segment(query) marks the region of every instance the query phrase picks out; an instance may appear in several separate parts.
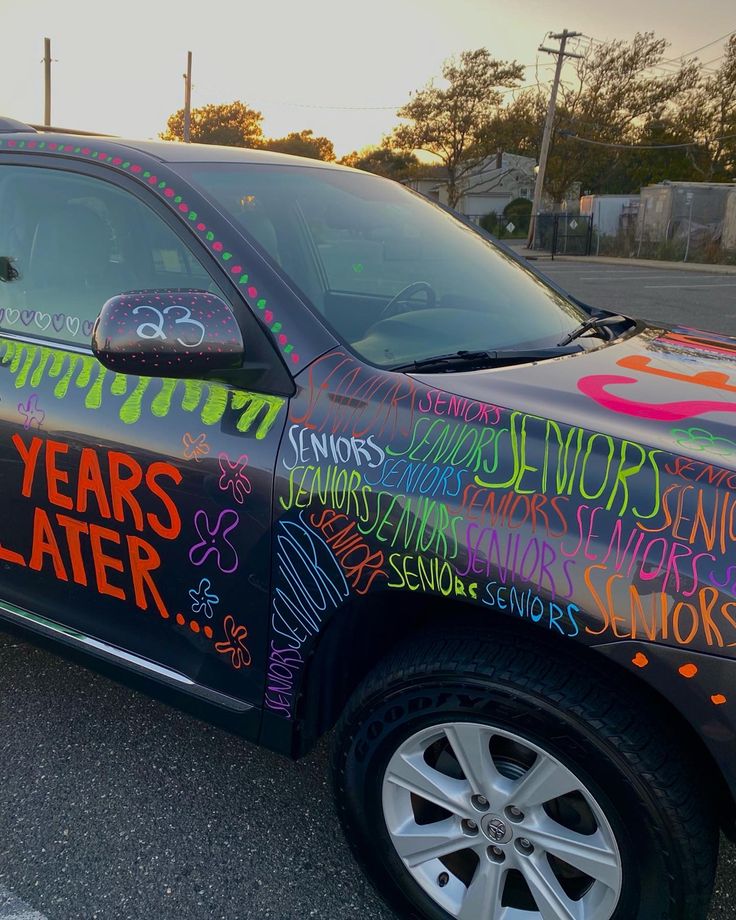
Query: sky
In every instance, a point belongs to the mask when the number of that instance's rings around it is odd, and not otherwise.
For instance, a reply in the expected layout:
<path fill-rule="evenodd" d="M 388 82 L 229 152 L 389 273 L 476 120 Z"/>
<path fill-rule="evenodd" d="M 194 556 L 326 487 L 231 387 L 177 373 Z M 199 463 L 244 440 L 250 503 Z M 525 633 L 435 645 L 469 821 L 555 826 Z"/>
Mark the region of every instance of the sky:
<path fill-rule="evenodd" d="M 548 32 L 568 28 L 600 40 L 630 39 L 638 31 L 652 31 L 671 42 L 667 57 L 675 58 L 736 29 L 736 9 L 733 0 L 710 0 L 702 5 L 673 0 L 510 0 L 349 0 L 135 0 L 0 0 L 0 114 L 37 124 L 43 121 L 43 38 L 52 39 L 52 125 L 137 138 L 154 138 L 165 128 L 168 115 L 182 107 L 187 50 L 193 53 L 192 107 L 238 99 L 264 113 L 263 130 L 269 137 L 309 128 L 332 139 L 338 156 L 378 142 L 397 122 L 395 110 L 428 81 L 439 76 L 443 60 L 464 50 L 486 46 L 493 56 L 533 66 L 539 60 L 541 80 L 550 78 L 552 57 L 536 50 Z M 722 54 L 722 42 L 697 53 L 705 63 Z M 534 66 L 525 71 L 533 82 Z"/>

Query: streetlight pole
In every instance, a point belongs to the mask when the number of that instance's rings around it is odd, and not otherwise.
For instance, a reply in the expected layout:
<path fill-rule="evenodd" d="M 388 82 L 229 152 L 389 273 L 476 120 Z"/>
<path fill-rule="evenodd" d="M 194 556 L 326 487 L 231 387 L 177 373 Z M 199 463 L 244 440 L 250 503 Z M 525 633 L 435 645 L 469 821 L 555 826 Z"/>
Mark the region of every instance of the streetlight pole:
<path fill-rule="evenodd" d="M 538 50 L 557 55 L 556 69 L 549 99 L 535 184 L 534 194 L 527 246 L 532 249 L 535 241 L 537 217 L 541 208 L 544 181 L 556 105 L 556 101 L 562 67 L 565 57 L 581 58 L 582 55 L 566 52 L 567 39 L 576 37 L 582 34 L 565 29 L 560 33 L 551 34 L 550 37 L 561 42 L 559 49 L 553 49 L 540 46 Z"/>

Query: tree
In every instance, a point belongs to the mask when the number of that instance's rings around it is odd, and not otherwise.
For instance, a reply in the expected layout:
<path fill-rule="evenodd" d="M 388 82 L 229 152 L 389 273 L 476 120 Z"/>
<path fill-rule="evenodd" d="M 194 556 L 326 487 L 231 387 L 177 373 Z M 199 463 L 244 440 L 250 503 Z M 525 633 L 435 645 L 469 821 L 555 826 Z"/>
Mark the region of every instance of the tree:
<path fill-rule="evenodd" d="M 417 92 L 397 113 L 406 123 L 394 128 L 391 145 L 400 150 L 423 150 L 435 155 L 441 162 L 447 174 L 448 205 L 454 207 L 462 195 L 462 179 L 479 164 L 484 155 L 478 143 L 483 130 L 497 113 L 503 99 L 499 87 L 513 87 L 522 79 L 523 69 L 518 63 L 495 60 L 485 48 L 465 52 L 457 58 L 451 58 L 443 64 L 442 75 L 447 85 L 443 89 L 430 84 Z"/>
<path fill-rule="evenodd" d="M 699 67 L 696 61 L 688 61 L 675 70 L 656 70 L 666 54 L 667 42 L 651 33 L 640 33 L 631 42 L 613 41 L 592 46 L 588 53 L 573 65 L 574 79 L 564 79 L 560 86 L 545 181 L 545 191 L 556 201 L 563 200 L 574 181 L 590 192 L 638 190 L 637 180 L 647 174 L 652 182 L 660 171 L 668 172 L 669 163 L 679 163 L 682 172 L 684 160 L 657 150 L 649 161 L 644 150 L 627 150 L 625 145 L 657 144 L 665 142 L 654 138 L 682 137 L 681 106 L 699 83 Z M 486 150 L 499 146 L 538 158 L 549 89 L 539 85 L 523 92 L 497 116 L 480 140 Z M 655 157 L 660 157 L 655 168 L 646 169 L 646 163 L 655 164 Z"/>
<path fill-rule="evenodd" d="M 339 162 L 344 165 L 367 171 L 388 178 L 398 180 L 409 177 L 416 169 L 419 164 L 417 157 L 410 151 L 396 150 L 385 144 L 381 146 L 365 148 L 359 152 L 355 151 L 343 157 Z"/>
<path fill-rule="evenodd" d="M 699 84 L 686 102 L 683 121 L 692 138 L 698 141 L 698 145 L 688 149 L 688 155 L 695 171 L 701 180 L 727 181 L 736 177 L 736 34 L 732 34 L 725 46 L 723 61 L 715 73 L 709 76 L 704 75 Z"/>
<path fill-rule="evenodd" d="M 209 104 L 191 111 L 190 136 L 191 142 L 240 147 L 256 147 L 260 145 L 263 136 L 261 127 L 262 113 L 249 107 L 240 101 L 224 104 Z M 183 140 L 184 110 L 180 109 L 169 117 L 166 131 L 159 135 L 164 140 Z"/>
<path fill-rule="evenodd" d="M 262 144 L 263 149 L 326 161 L 335 161 L 335 154 L 333 144 L 328 138 L 314 135 L 312 129 L 306 129 L 299 132 L 293 132 L 283 137 L 268 139 Z"/>
<path fill-rule="evenodd" d="M 612 193 L 626 193 L 639 190 L 643 186 L 667 180 L 674 181 L 698 180 L 698 175 L 689 156 L 687 147 L 675 146 L 687 143 L 692 137 L 691 132 L 684 126 L 679 111 L 672 114 L 646 120 L 637 135 L 634 148 L 618 150 L 611 164 L 605 182 L 605 191 Z"/>

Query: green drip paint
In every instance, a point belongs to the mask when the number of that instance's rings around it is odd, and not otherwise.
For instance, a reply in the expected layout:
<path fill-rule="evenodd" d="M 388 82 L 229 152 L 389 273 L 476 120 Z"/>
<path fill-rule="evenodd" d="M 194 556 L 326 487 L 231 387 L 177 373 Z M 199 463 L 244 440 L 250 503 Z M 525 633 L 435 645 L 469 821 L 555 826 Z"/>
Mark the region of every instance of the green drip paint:
<path fill-rule="evenodd" d="M 99 362 L 88 356 L 82 356 L 82 367 L 76 381 L 76 386 L 79 388 L 86 388 L 88 385 L 91 377 L 91 373 L 94 366 L 99 366 Z"/>
<path fill-rule="evenodd" d="M 22 388 L 26 384 L 28 376 L 35 360 L 37 352 L 37 347 L 33 346 L 26 346 L 24 350 L 25 352 L 25 359 L 16 379 L 15 384 L 15 388 Z M 11 371 L 13 369 L 11 365 Z"/>
<path fill-rule="evenodd" d="M 87 393 L 85 400 L 85 407 L 95 409 L 101 407 L 102 397 L 102 388 L 104 380 L 107 374 L 107 370 L 103 365 L 99 364 L 97 378 Z"/>
<path fill-rule="evenodd" d="M 54 396 L 58 399 L 64 398 L 66 396 L 70 382 L 77 365 L 78 360 L 78 356 L 71 353 L 68 357 L 68 367 L 64 376 L 60 378 L 54 390 Z"/>
<path fill-rule="evenodd" d="M 100 409 L 109 372 L 95 358 L 0 338 L 0 346 L 4 346 L 2 361 L 16 377 L 14 386 L 19 389 L 29 384 L 36 389 L 45 379 L 58 378 L 53 394 L 56 399 L 65 399 L 68 395 L 72 380 L 79 369 L 75 382 L 78 389 L 86 390 L 84 404 L 87 409 Z M 199 409 L 202 422 L 206 425 L 214 425 L 222 419 L 228 407 L 240 414 L 236 421 L 236 428 L 240 433 L 250 431 L 257 421 L 255 437 L 261 440 L 269 432 L 286 401 L 281 397 L 267 396 L 242 390 L 231 390 L 220 384 L 208 382 L 204 405 L 205 385 L 202 381 L 186 380 L 180 408 L 189 412 Z M 143 398 L 153 378 L 128 376 L 116 373 L 109 388 L 108 396 L 127 397 L 118 410 L 119 418 L 126 424 L 133 424 L 141 419 Z M 160 389 L 150 403 L 150 414 L 158 418 L 165 417 L 169 414 L 180 380 L 162 377 Z M 133 391 L 128 395 L 128 382 L 135 383 Z M 93 368 L 96 372 L 93 383 Z"/>
<path fill-rule="evenodd" d="M 55 351 L 53 355 L 51 367 L 48 372 L 50 376 L 56 378 L 60 374 L 66 358 L 70 356 L 70 353 Z"/>
<path fill-rule="evenodd" d="M 40 348 L 41 358 L 32 375 L 30 381 L 32 387 L 37 387 L 43 378 L 44 372 L 49 359 L 52 353 L 50 349 L 45 347 Z"/>
<path fill-rule="evenodd" d="M 152 378 L 144 377 L 139 377 L 137 385 L 135 389 L 122 406 L 119 414 L 122 421 L 126 424 L 133 424 L 139 420 L 141 413 L 141 406 L 142 398 Z"/>
<path fill-rule="evenodd" d="M 172 397 L 179 381 L 174 379 L 165 378 L 161 380 L 161 390 L 152 401 L 151 408 L 151 412 L 158 417 L 166 417 L 170 409 Z"/>
<path fill-rule="evenodd" d="M 252 393 L 245 391 L 234 391 L 231 395 L 231 404 L 233 409 L 246 409 L 240 416 L 236 425 L 237 429 L 242 432 L 247 432 L 261 412 L 262 408 L 267 407 L 266 413 L 262 417 L 256 430 L 256 439 L 263 439 L 271 428 L 285 402 L 283 398 Z"/>
<path fill-rule="evenodd" d="M 125 395 L 127 391 L 127 380 L 126 375 L 120 373 L 116 373 L 111 386 L 111 391 L 113 394 L 118 396 Z"/>
<path fill-rule="evenodd" d="M 185 383 L 185 392 L 182 401 L 182 408 L 186 411 L 192 411 L 197 408 L 201 400 L 203 393 L 203 385 L 200 381 L 187 380 Z"/>
<path fill-rule="evenodd" d="M 17 373 L 20 362 L 26 349 L 28 346 L 18 342 L 10 365 L 10 370 L 13 374 Z"/>
<path fill-rule="evenodd" d="M 228 396 L 228 392 L 223 386 L 209 382 L 209 394 L 205 403 L 201 410 L 201 416 L 202 422 L 206 425 L 211 425 L 217 423 L 222 417 L 227 407 Z"/>

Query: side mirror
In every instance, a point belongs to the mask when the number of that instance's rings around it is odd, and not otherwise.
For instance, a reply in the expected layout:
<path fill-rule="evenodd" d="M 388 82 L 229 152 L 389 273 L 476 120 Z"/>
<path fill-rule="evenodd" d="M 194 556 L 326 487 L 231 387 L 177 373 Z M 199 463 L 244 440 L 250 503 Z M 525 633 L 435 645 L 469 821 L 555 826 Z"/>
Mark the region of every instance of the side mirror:
<path fill-rule="evenodd" d="M 92 332 L 92 350 L 104 366 L 122 373 L 167 377 L 184 377 L 212 370 L 227 370 L 241 367 L 244 359 L 244 345 L 241 332 L 231 308 L 218 296 L 204 291 L 187 289 L 171 290 L 132 291 L 115 296 L 104 304 Z"/>

